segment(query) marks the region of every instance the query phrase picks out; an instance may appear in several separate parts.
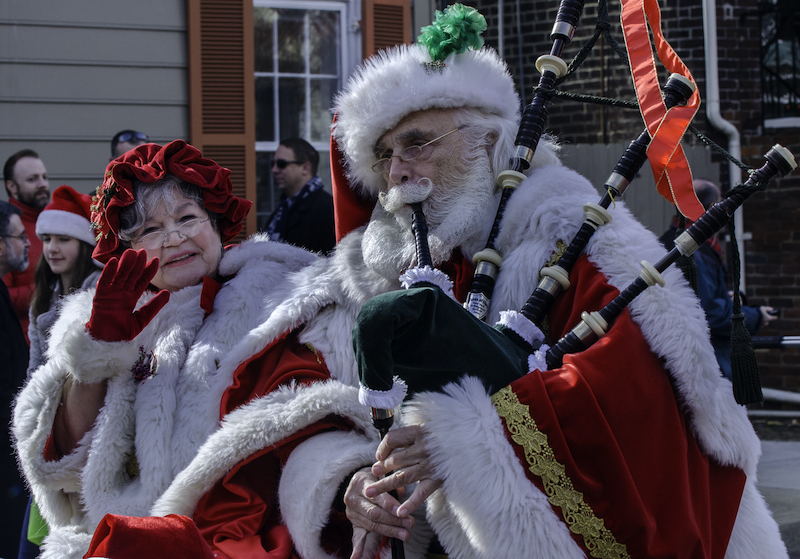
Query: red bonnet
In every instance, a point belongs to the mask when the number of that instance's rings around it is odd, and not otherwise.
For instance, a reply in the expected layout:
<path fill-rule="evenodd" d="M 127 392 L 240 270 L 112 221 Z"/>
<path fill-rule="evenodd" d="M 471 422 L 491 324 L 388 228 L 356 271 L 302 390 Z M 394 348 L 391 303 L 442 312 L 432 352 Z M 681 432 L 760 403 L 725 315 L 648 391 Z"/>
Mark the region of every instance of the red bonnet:
<path fill-rule="evenodd" d="M 204 209 L 220 214 L 219 231 L 222 242 L 228 242 L 241 231 L 244 219 L 252 205 L 251 201 L 233 195 L 229 170 L 220 166 L 211 159 L 203 158 L 199 150 L 182 140 L 175 140 L 163 146 L 152 143 L 140 145 L 108 164 L 102 186 L 98 187 L 92 206 L 92 224 L 96 231 L 98 242 L 93 254 L 94 258 L 105 263 L 112 257 L 121 255 L 123 251 L 119 237 L 119 210 L 134 203 L 132 181 L 137 179 L 146 183 L 152 183 L 170 174 L 200 188 Z"/>

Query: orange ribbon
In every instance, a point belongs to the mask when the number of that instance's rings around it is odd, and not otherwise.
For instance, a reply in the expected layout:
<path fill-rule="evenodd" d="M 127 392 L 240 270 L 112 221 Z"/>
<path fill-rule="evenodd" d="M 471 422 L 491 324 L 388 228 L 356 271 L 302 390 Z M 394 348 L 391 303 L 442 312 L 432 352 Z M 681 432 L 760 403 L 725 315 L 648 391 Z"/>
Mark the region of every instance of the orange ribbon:
<path fill-rule="evenodd" d="M 682 214 L 696 221 L 704 211 L 694 192 L 691 172 L 680 142 L 683 135 L 698 109 L 700 102 L 699 94 L 696 90 L 685 106 L 677 106 L 667 109 L 661 94 L 648 31 L 648 23 L 652 31 L 659 60 L 672 73 L 680 73 L 694 82 L 692 75 L 662 34 L 660 9 L 656 0 L 623 0 L 621 19 L 623 32 L 628 50 L 632 75 L 641 113 L 651 138 L 647 153 L 653 172 L 658 192 L 677 207 Z"/>

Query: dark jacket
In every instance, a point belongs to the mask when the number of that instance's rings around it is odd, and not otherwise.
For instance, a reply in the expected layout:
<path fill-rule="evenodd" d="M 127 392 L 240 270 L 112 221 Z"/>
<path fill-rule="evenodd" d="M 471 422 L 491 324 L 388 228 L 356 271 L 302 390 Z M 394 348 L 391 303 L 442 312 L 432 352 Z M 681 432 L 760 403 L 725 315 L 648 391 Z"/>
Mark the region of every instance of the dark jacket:
<path fill-rule="evenodd" d="M 733 299 L 728 293 L 725 268 L 718 255 L 709 246 L 704 244 L 692 255 L 697 268 L 698 288 L 698 295 L 709 325 L 712 344 L 722 371 L 726 378 L 731 378 L 731 321 L 733 305 Z M 762 319 L 759 308 L 742 305 L 741 309 L 745 319 L 745 325 L 751 336 L 760 328 Z"/>
<path fill-rule="evenodd" d="M 335 243 L 333 197 L 327 192 L 321 189 L 312 193 L 307 197 L 294 203 L 287 214 L 286 225 L 281 241 L 316 252 L 328 254 L 333 248 Z M 267 223 L 272 219 L 271 215 Z"/>
<path fill-rule="evenodd" d="M 0 448 L 0 506 L 2 506 L 4 521 L 0 526 L 0 557 L 16 557 L 21 530 L 28 499 L 12 446 L 9 434 L 12 405 L 15 397 L 25 381 L 28 358 L 28 346 L 23 334 L 20 321 L 14 309 L 6 285 L 0 281 L 0 351 L 0 392 L 2 396 L 0 403 L 0 419 L 2 430 Z"/>

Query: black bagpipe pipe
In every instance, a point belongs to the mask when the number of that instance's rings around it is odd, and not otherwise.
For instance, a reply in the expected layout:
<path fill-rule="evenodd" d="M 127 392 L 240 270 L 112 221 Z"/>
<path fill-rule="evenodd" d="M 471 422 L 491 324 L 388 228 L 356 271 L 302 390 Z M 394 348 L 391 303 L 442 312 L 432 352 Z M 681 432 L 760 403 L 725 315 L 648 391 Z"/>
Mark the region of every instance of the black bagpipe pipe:
<path fill-rule="evenodd" d="M 545 126 L 547 115 L 546 103 L 557 79 L 567 74 L 568 67 L 561 57 L 564 48 L 570 44 L 583 9 L 584 0 L 561 0 L 554 25 L 550 35 L 553 42 L 550 53 L 537 58 L 536 67 L 541 73 L 539 83 L 531 103 L 527 105 L 523 113 L 515 142 L 516 150 L 510 162 L 509 169 L 498 175 L 498 182 L 503 189 L 497 212 L 485 248 L 474 256 L 475 268 L 471 289 L 463 306 L 473 315 L 482 320 L 486 317 L 502 257 L 496 249 L 495 244 L 507 203 L 516 188 L 525 177 L 523 171 L 529 168 Z"/>
<path fill-rule="evenodd" d="M 540 327 L 551 306 L 561 292 L 569 288 L 569 274 L 597 228 L 611 220 L 610 214 L 606 211 L 612 201 L 621 198 L 629 185 L 644 164 L 647 158 L 647 149 L 652 138 L 646 128 L 627 148 L 604 185 L 606 191 L 598 204 L 589 203 L 584 206 L 585 220 L 571 243 L 555 264 L 542 270 L 540 282 L 520 311 L 527 318 L 536 326 Z M 696 88 L 692 81 L 679 74 L 671 74 L 664 87 L 664 99 L 667 109 L 686 103 Z"/>
<path fill-rule="evenodd" d="M 608 304 L 599 311 L 582 313 L 582 321 L 548 350 L 546 357 L 548 369 L 560 367 L 566 354 L 576 353 L 585 350 L 604 334 L 612 323 L 633 300 L 647 288 L 657 283 L 663 287 L 664 283 L 661 274 L 682 255 L 690 256 L 704 243 L 727 224 L 736 209 L 763 184 L 764 186 L 777 176 L 783 177 L 798 166 L 789 150 L 777 144 L 765 154 L 767 162 L 761 167 L 753 172 L 746 182 L 730 192 L 727 197 L 707 210 L 695 223 L 675 239 L 675 247 L 654 265 L 642 260 L 643 269 L 639 276 Z"/>
<path fill-rule="evenodd" d="M 411 228 L 414 236 L 416 253 L 418 266 L 432 268 L 432 260 L 428 240 L 428 228 L 420 202 L 411 204 L 412 210 L 412 223 Z M 387 407 L 370 407 L 373 424 L 378 431 L 382 441 L 394 423 L 394 410 Z M 391 555 L 393 559 L 404 559 L 405 555 L 403 541 L 396 538 L 390 538 Z M 388 493 L 397 500 L 398 494 L 393 490 Z"/>

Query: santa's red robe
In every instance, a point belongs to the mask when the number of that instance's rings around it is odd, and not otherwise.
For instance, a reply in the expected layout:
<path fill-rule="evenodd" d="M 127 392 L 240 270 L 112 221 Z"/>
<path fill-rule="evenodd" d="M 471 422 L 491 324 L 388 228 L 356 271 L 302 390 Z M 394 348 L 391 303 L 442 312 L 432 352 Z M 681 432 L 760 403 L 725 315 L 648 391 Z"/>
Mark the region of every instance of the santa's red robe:
<path fill-rule="evenodd" d="M 587 551 L 598 546 L 625 547 L 630 557 L 723 558 L 737 513 L 746 475 L 739 469 L 720 465 L 701 451 L 688 425 L 686 416 L 661 360 L 653 354 L 627 310 L 611 326 L 607 334 L 584 352 L 566 356 L 562 368 L 529 373 L 492 398 L 504 423 L 510 441 L 530 481 L 547 494 L 557 513 L 572 531 L 575 540 Z M 573 269 L 571 287 L 555 303 L 549 315 L 551 340 L 558 340 L 580 321 L 580 312 L 597 310 L 619 294 L 584 256 Z"/>

